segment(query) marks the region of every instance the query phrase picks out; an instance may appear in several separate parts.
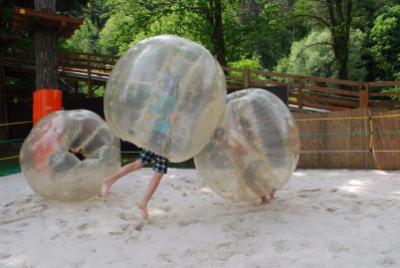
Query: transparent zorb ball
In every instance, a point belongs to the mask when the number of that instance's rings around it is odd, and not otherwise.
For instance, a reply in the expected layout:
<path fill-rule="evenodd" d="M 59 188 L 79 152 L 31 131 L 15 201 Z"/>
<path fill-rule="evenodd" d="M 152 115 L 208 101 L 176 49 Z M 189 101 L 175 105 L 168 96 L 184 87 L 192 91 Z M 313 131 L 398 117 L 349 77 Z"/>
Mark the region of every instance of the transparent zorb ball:
<path fill-rule="evenodd" d="M 180 37 L 171 35 L 161 35 L 141 41 L 127 51 L 116 64 L 107 83 L 104 101 L 105 116 L 112 129 L 117 136 L 138 146 L 152 151 L 167 158 L 174 163 L 186 160 L 197 154 L 210 138 L 223 112 L 226 93 L 226 84 L 224 74 L 220 66 L 207 49 L 196 43 Z"/>
<path fill-rule="evenodd" d="M 288 181 L 296 167 L 298 161 L 300 144 L 299 133 L 296 123 L 287 107 L 278 97 L 263 89 L 246 89 L 232 93 L 227 96 L 227 104 L 221 121 L 209 142 L 198 155 L 194 157 L 196 167 L 208 186 L 223 197 L 232 200 L 251 200 L 272 193 L 281 187 Z"/>
<path fill-rule="evenodd" d="M 120 167 L 120 142 L 105 122 L 96 114 L 87 110 L 56 111 L 41 119 L 33 128 L 23 144 L 20 153 L 20 163 L 22 172 L 33 191 L 46 198 L 63 201 L 80 201 L 89 199 L 99 194 L 103 179 L 115 173 Z"/>

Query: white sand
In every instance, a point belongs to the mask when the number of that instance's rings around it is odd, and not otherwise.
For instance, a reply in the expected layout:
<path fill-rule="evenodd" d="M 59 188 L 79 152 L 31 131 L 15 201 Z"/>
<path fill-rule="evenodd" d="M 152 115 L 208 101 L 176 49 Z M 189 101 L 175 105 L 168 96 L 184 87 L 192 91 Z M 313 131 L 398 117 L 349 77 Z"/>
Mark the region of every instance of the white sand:
<path fill-rule="evenodd" d="M 149 205 L 151 221 L 141 225 L 141 216 L 135 205 L 141 198 L 152 173 L 151 169 L 145 169 L 120 180 L 112 190 L 107 201 L 99 198 L 83 203 L 66 204 L 45 200 L 33 193 L 21 174 L 0 178 L 0 267 L 33 267 L 37 268 L 84 267 L 246 267 L 400 267 L 400 172 L 332 170 L 299 170 L 285 187 L 278 192 L 272 204 L 263 206 L 245 203 L 233 203 L 223 200 L 204 187 L 195 170 L 172 169 L 162 182 L 156 195 Z"/>

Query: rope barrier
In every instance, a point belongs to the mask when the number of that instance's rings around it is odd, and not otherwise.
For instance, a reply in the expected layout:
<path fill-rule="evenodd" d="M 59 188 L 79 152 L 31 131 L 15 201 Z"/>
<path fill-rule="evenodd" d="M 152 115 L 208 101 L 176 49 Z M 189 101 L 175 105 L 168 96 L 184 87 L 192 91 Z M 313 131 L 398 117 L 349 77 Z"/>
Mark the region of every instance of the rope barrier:
<path fill-rule="evenodd" d="M 343 120 L 359 120 L 366 119 L 369 117 L 367 116 L 356 116 L 352 117 L 341 117 L 323 118 L 310 118 L 296 119 L 297 122 L 301 122 L 318 121 L 326 121 Z"/>
<path fill-rule="evenodd" d="M 372 153 L 371 151 L 367 150 L 331 150 L 319 151 L 317 150 L 313 151 L 309 150 L 311 151 L 301 151 L 300 154 L 324 154 L 343 153 Z M 375 150 L 372 152 L 377 153 L 400 153 L 400 150 Z M 8 160 L 17 159 L 20 157 L 18 156 L 12 156 L 8 157 L 0 158 L 0 161 L 4 161 Z M 126 152 L 120 152 L 123 153 L 128 153 Z"/>
<path fill-rule="evenodd" d="M 348 131 L 346 132 L 328 132 L 330 133 L 322 132 L 304 132 L 300 134 L 301 139 L 302 138 L 311 137 L 333 137 L 338 136 L 336 137 L 353 136 L 369 136 L 370 134 L 369 132 L 361 131 Z"/>
<path fill-rule="evenodd" d="M 386 136 L 400 136 L 400 130 L 398 131 L 394 130 L 396 131 L 353 131 L 333 132 L 328 132 L 330 133 L 324 132 L 304 132 L 300 134 L 301 139 L 302 138 L 315 137 L 338 137 L 355 136 L 353 137 L 360 136 L 365 136 L 363 137 L 370 136 L 377 136 L 381 137 Z"/>
<path fill-rule="evenodd" d="M 358 120 L 369 119 L 369 118 L 373 119 L 392 118 L 396 117 L 400 117 L 400 114 L 394 114 L 390 115 L 379 115 L 365 116 L 341 117 L 323 118 L 302 118 L 296 119 L 297 122 L 301 122 L 318 121 L 325 121 L 344 120 Z"/>
<path fill-rule="evenodd" d="M 3 140 L 0 141 L 0 144 L 7 144 L 18 143 L 24 141 L 24 140 L 22 137 L 21 139 L 17 139 Z"/>
<path fill-rule="evenodd" d="M 393 114 L 389 115 L 372 115 L 371 117 L 372 119 L 383 118 L 387 118 L 400 117 L 400 114 Z"/>
<path fill-rule="evenodd" d="M 300 154 L 319 154 L 338 153 L 373 153 L 369 150 L 329 150 L 321 151 L 315 150 L 317 151 L 313 151 L 309 150 L 311 151 L 301 151 Z M 375 153 L 399 153 L 400 151 L 400 150 L 374 150 L 373 152 Z"/>
<path fill-rule="evenodd" d="M 11 160 L 11 159 L 15 159 L 19 158 L 18 154 L 17 156 L 13 156 L 0 158 L 0 161 Z"/>
<path fill-rule="evenodd" d="M 19 121 L 21 122 L 6 123 L 0 124 L 0 127 L 15 125 L 28 124 L 33 122 L 31 121 Z"/>

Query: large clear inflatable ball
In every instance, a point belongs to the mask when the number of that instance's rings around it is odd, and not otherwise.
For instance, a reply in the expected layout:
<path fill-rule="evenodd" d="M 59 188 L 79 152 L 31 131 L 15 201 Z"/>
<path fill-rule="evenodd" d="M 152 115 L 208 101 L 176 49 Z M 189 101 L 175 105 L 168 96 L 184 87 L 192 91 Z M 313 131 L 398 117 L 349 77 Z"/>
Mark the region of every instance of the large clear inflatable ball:
<path fill-rule="evenodd" d="M 199 154 L 194 157 L 196 167 L 208 186 L 218 194 L 225 198 L 236 201 L 252 200 L 272 193 L 284 185 L 288 181 L 295 169 L 298 161 L 300 144 L 298 128 L 290 112 L 284 103 L 276 96 L 263 89 L 246 89 L 232 93 L 227 96 L 227 104 L 220 123 L 209 142 Z"/>
<path fill-rule="evenodd" d="M 41 119 L 33 128 L 23 144 L 20 153 L 20 163 L 22 172 L 33 191 L 45 198 L 62 201 L 81 201 L 89 199 L 97 195 L 100 191 L 103 179 L 115 173 L 120 167 L 120 142 L 105 122 L 96 114 L 87 110 L 56 111 Z"/>
<path fill-rule="evenodd" d="M 224 74 L 220 66 L 207 49 L 198 44 L 183 38 L 171 35 L 162 35 L 143 40 L 127 51 L 116 64 L 107 83 L 104 101 L 105 116 L 112 129 L 117 136 L 138 146 L 152 151 L 167 158 L 172 162 L 180 162 L 190 158 L 200 151 L 210 138 L 217 125 L 224 108 L 224 102 L 226 94 L 226 84 Z"/>

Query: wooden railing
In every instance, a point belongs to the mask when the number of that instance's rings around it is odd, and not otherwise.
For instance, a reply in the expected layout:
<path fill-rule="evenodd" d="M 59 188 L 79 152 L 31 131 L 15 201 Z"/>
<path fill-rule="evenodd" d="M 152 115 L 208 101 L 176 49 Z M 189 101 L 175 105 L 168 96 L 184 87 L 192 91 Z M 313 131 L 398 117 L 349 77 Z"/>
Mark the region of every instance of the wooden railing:
<path fill-rule="evenodd" d="M 227 81 L 231 90 L 242 88 L 277 86 L 287 87 L 289 92 L 289 103 L 298 111 L 304 111 L 304 107 L 314 108 L 318 110 L 337 111 L 349 110 L 356 108 L 363 108 L 374 107 L 394 109 L 400 107 L 400 81 L 368 82 L 361 82 L 328 78 L 281 73 L 268 71 L 252 70 L 245 70 L 225 67 L 224 69 L 227 75 Z M 397 87 L 399 88 L 398 92 L 382 92 L 383 89 L 393 89 Z"/>
<path fill-rule="evenodd" d="M 262 70 L 253 70 L 224 67 L 229 92 L 244 88 L 259 87 L 263 88 L 272 86 L 285 87 L 288 91 L 289 104 L 293 110 L 302 112 L 307 111 L 337 111 L 350 110 L 356 108 L 361 108 L 376 107 L 393 109 L 400 108 L 400 90 L 396 92 L 385 92 L 381 90 L 392 89 L 396 87 L 400 88 L 400 81 L 368 82 L 361 82 L 328 78 L 281 73 Z M 68 79 L 84 81 L 88 84 L 88 94 L 92 95 L 92 86 L 95 84 L 105 84 L 113 67 L 119 58 L 115 56 L 81 53 L 69 54 L 71 53 L 60 53 L 59 58 L 59 69 L 61 77 Z M 30 57 L 25 55 L 24 57 L 6 57 L 4 61 L 6 65 L 24 68 L 33 70 L 34 63 L 33 56 Z"/>

